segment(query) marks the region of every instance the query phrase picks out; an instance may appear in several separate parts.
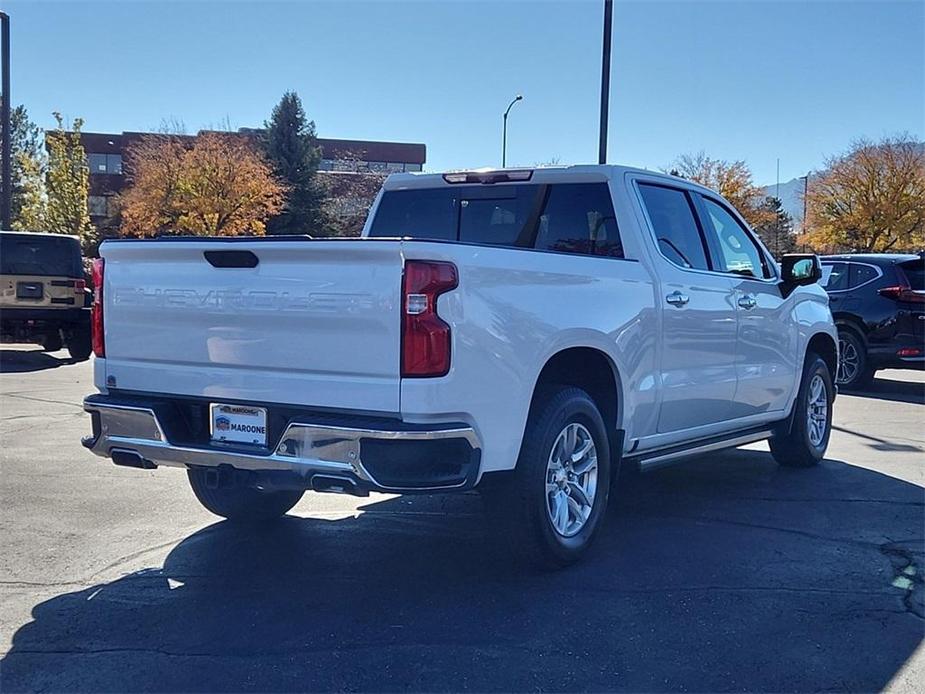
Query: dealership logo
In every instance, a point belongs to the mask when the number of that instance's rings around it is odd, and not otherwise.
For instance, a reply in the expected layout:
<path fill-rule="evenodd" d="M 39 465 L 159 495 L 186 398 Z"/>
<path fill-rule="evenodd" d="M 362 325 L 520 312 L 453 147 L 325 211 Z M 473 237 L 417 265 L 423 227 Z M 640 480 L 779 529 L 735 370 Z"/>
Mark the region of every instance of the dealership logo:
<path fill-rule="evenodd" d="M 231 427 L 231 421 L 226 417 L 222 416 L 215 419 L 215 426 L 218 431 L 228 431 Z"/>

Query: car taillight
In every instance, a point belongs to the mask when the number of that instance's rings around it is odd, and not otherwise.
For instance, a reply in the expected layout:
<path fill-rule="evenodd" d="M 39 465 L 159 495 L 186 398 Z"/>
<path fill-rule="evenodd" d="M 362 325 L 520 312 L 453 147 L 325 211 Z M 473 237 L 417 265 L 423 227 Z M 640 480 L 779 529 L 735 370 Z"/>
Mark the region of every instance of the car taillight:
<path fill-rule="evenodd" d="M 409 260 L 405 265 L 403 284 L 402 317 L 402 377 L 436 377 L 446 375 L 450 366 L 451 333 L 450 326 L 437 315 L 436 308 L 437 298 L 458 286 L 457 268 L 452 263 Z"/>
<path fill-rule="evenodd" d="M 93 353 L 98 357 L 105 357 L 105 347 L 103 315 L 104 259 L 98 258 L 93 261 L 92 272 L 92 279 L 94 287 L 94 292 L 91 312 L 92 344 Z"/>
<path fill-rule="evenodd" d="M 916 291 L 907 285 L 899 285 L 882 288 L 877 292 L 881 295 L 899 301 L 915 303 L 925 303 L 925 292 Z"/>
<path fill-rule="evenodd" d="M 901 358 L 917 357 L 922 356 L 923 350 L 919 348 L 902 348 L 897 352 L 897 356 Z"/>

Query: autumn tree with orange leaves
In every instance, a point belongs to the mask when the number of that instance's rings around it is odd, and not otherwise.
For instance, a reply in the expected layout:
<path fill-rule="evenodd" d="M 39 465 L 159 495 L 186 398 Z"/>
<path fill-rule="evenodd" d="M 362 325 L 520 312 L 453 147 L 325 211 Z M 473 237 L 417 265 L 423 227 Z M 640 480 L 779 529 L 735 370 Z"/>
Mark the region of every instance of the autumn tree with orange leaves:
<path fill-rule="evenodd" d="M 811 176 L 806 197 L 808 233 L 800 240 L 818 249 L 874 252 L 919 251 L 925 244 L 925 144 L 909 136 L 903 135 L 872 142 L 864 140 L 856 142 L 847 153 L 826 160 L 826 169 Z"/>
<path fill-rule="evenodd" d="M 126 166 L 131 185 L 120 199 L 122 221 L 120 233 L 127 236 L 196 235 L 232 236 L 239 235 L 264 235 L 266 219 L 282 210 L 286 189 L 276 178 L 267 162 L 254 146 L 250 138 L 235 133 L 203 132 L 196 139 L 169 134 L 145 136 L 127 151 Z"/>

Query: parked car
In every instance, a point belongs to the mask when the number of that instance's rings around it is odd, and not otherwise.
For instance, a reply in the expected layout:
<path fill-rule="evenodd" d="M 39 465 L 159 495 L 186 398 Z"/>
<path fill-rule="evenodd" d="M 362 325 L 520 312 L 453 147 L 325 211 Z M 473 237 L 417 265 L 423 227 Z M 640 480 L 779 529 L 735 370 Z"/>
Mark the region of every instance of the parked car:
<path fill-rule="evenodd" d="M 925 368 L 925 256 L 904 254 L 848 254 L 822 257 L 823 277 L 821 283 L 829 294 L 831 308 L 839 334 L 839 361 L 836 379 L 837 385 L 851 389 L 859 389 L 868 385 L 877 369 L 894 368 Z"/>
<path fill-rule="evenodd" d="M 599 530 L 620 465 L 652 469 L 687 456 L 769 439 L 773 456 L 781 465 L 809 467 L 822 459 L 830 436 L 838 339 L 815 255 L 787 256 L 779 267 L 736 211 L 714 192 L 673 176 L 614 166 L 578 166 L 542 169 L 391 175 L 379 193 L 361 239 L 249 238 L 107 240 L 96 266 L 94 313 L 95 383 L 100 392 L 84 400 L 93 426 L 83 445 L 119 465 L 148 469 L 163 465 L 186 468 L 193 491 L 208 510 L 238 522 L 284 515 L 308 489 L 353 493 L 461 492 L 478 486 L 516 549 L 553 566 L 577 560 Z"/>
<path fill-rule="evenodd" d="M 46 351 L 57 351 L 66 346 L 72 359 L 87 360 L 91 352 L 89 293 L 86 289 L 79 241 L 77 237 L 58 234 L 2 231 L 0 235 L 0 341 L 7 343 L 40 343 Z"/>

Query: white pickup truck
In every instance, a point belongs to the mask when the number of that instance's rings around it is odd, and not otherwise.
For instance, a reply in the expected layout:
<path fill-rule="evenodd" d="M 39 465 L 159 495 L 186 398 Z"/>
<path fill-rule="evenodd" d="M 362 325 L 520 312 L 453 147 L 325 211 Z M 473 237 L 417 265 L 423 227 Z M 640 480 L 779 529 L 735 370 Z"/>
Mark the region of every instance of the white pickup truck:
<path fill-rule="evenodd" d="M 780 269 L 735 210 L 716 193 L 679 178 L 617 166 L 568 167 L 389 176 L 374 205 L 361 239 L 259 238 L 171 238 L 105 241 L 96 268 L 93 326 L 96 385 L 100 392 L 84 400 L 93 424 L 84 446 L 124 467 L 186 467 L 193 490 L 206 509 L 235 521 L 270 519 L 284 514 L 309 490 L 359 494 L 484 490 L 491 507 L 501 509 L 518 548 L 545 563 L 564 564 L 579 558 L 599 529 L 620 465 L 649 469 L 688 456 L 769 438 L 773 456 L 783 465 L 810 466 L 821 460 L 829 440 L 838 339 L 815 255 L 786 256 Z"/>

